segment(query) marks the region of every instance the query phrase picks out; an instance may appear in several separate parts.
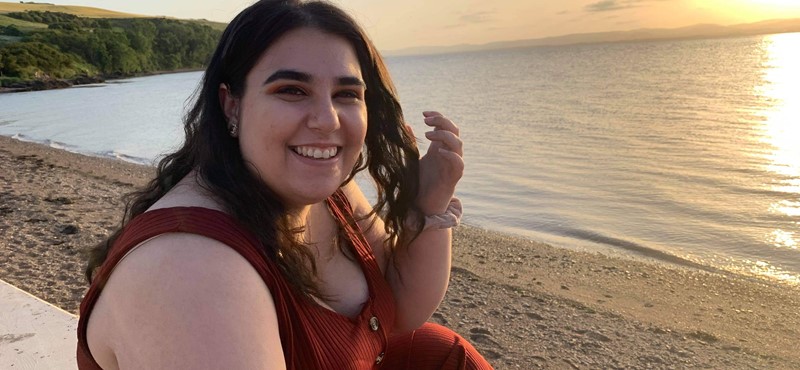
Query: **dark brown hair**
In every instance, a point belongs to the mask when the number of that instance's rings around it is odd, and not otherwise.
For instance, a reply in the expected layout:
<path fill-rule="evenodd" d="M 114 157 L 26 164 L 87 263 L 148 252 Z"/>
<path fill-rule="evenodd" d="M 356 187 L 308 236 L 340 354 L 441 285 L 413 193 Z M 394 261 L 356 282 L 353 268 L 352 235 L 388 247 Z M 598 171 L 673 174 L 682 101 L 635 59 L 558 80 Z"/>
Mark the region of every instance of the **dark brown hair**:
<path fill-rule="evenodd" d="M 355 50 L 366 86 L 365 100 L 368 113 L 368 125 L 364 149 L 346 183 L 359 171 L 367 169 L 377 185 L 377 201 L 373 213 L 383 217 L 388 238 L 384 241 L 393 249 L 416 236 L 409 230 L 421 224 L 421 216 L 416 216 L 416 225 L 410 228 L 405 220 L 418 212 L 413 212 L 418 189 L 418 151 L 415 140 L 405 126 L 400 105 L 384 62 L 363 31 L 352 18 L 333 5 L 318 1 L 282 0 L 262 0 L 242 11 L 226 28 L 207 68 L 193 107 L 184 118 L 185 141 L 180 149 L 162 159 L 158 164 L 156 176 L 145 188 L 130 194 L 120 229 L 92 250 L 86 273 L 87 279 L 92 280 L 95 271 L 103 262 L 122 229 L 133 218 L 143 213 L 192 170 L 197 170 L 198 182 L 209 190 L 230 214 L 258 238 L 262 255 L 278 264 L 286 279 L 302 293 L 323 296 L 316 283 L 316 268 L 311 250 L 299 240 L 298 235 L 302 230 L 290 227 L 285 206 L 272 190 L 259 178 L 249 171 L 241 155 L 238 141 L 228 135 L 224 113 L 218 98 L 219 84 L 227 84 L 233 96 L 241 96 L 245 89 L 245 77 L 268 48 L 283 35 L 292 30 L 309 27 L 344 38 Z"/>

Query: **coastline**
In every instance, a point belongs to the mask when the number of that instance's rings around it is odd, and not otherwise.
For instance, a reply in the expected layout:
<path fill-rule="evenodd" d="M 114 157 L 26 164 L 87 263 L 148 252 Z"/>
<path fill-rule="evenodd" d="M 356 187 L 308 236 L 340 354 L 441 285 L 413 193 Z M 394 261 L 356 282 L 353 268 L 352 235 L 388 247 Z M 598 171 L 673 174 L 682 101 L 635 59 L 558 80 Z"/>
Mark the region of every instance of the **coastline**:
<path fill-rule="evenodd" d="M 716 368 L 737 369 L 764 368 L 781 369 L 800 368 L 800 353 L 794 350 L 800 331 L 800 288 L 744 277 L 566 250 L 528 240 L 463 225 L 454 231 L 453 271 L 447 296 L 432 320 L 447 325 L 472 342 L 497 369 L 570 368 Z M 87 286 L 83 274 L 86 249 L 103 239 L 119 222 L 124 205 L 120 197 L 148 180 L 154 168 L 111 159 L 91 157 L 0 136 L 0 241 L 0 278 L 74 314 Z"/>
<path fill-rule="evenodd" d="M 4 87 L 0 86 L 0 94 L 21 92 L 38 91 L 59 89 L 91 84 L 102 83 L 139 77 L 143 77 L 177 73 L 204 71 L 204 68 L 184 68 L 182 69 L 163 71 L 157 71 L 138 73 L 127 75 L 116 74 L 114 75 L 80 76 L 69 79 L 52 79 L 23 81 L 12 87 Z"/>

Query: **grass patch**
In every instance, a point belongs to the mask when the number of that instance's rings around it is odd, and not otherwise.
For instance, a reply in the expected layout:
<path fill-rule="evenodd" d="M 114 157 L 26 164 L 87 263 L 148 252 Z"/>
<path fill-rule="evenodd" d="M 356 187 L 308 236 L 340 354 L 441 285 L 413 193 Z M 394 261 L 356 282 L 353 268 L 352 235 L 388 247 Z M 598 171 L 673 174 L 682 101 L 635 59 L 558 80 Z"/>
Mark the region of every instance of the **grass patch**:
<path fill-rule="evenodd" d="M 15 25 L 19 30 L 23 31 L 27 31 L 39 29 L 43 29 L 49 27 L 45 24 L 25 21 L 13 18 L 0 14 L 0 26 Z"/>
<path fill-rule="evenodd" d="M 140 15 L 113 11 L 99 8 L 79 6 L 69 6 L 39 3 L 29 4 L 31 3 L 16 3 L 0 2 L 0 13 L 32 11 L 42 11 L 59 12 L 77 15 L 77 16 L 91 18 L 133 18 L 144 17 L 146 16 Z"/>
<path fill-rule="evenodd" d="M 222 31 L 224 31 L 228 24 L 226 23 L 217 22 L 211 21 L 204 19 L 194 19 L 186 21 L 196 23 L 208 26 L 215 30 Z"/>
<path fill-rule="evenodd" d="M 16 25 L 21 31 L 29 31 L 38 29 L 47 28 L 46 24 L 23 21 L 3 15 L 3 13 L 33 11 L 45 11 L 66 13 L 88 18 L 159 18 L 176 19 L 171 17 L 166 17 L 147 15 L 142 15 L 119 12 L 98 8 L 79 6 L 70 6 L 47 4 L 42 3 L 32 4 L 25 3 L 23 4 L 16 3 L 0 2 L 0 26 L 4 26 L 12 24 Z M 204 19 L 187 19 L 182 21 L 206 25 L 217 31 L 223 31 L 227 27 L 227 23 L 211 21 Z"/>

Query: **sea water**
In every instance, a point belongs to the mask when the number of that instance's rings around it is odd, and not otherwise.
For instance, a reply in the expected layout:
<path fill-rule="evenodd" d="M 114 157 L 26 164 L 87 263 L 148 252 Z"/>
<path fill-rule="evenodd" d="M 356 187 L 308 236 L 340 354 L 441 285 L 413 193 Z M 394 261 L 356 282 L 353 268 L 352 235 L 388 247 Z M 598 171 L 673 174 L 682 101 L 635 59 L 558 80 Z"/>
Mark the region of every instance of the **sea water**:
<path fill-rule="evenodd" d="M 457 190 L 465 205 L 465 223 L 566 247 L 648 257 L 676 263 L 699 263 L 713 268 L 800 284 L 800 54 L 800 33 L 739 38 L 582 45 L 386 58 L 408 120 L 419 137 L 425 131 L 421 111 L 440 110 L 459 124 L 465 145 L 466 173 Z M 0 95 L 0 134 L 91 155 L 109 156 L 148 164 L 180 145 L 183 135 L 181 119 L 203 74 L 194 72 L 144 77 L 61 90 Z"/>

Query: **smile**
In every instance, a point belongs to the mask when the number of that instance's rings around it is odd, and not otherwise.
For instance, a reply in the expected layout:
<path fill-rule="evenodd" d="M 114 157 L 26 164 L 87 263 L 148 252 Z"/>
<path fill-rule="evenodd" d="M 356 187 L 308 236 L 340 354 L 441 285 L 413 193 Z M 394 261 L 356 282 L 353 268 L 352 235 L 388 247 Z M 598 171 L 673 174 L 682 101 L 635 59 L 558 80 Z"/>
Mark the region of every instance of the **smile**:
<path fill-rule="evenodd" d="M 318 159 L 328 159 L 336 156 L 340 148 L 335 146 L 325 148 L 304 146 L 297 146 L 289 148 L 299 155 L 309 158 Z"/>

